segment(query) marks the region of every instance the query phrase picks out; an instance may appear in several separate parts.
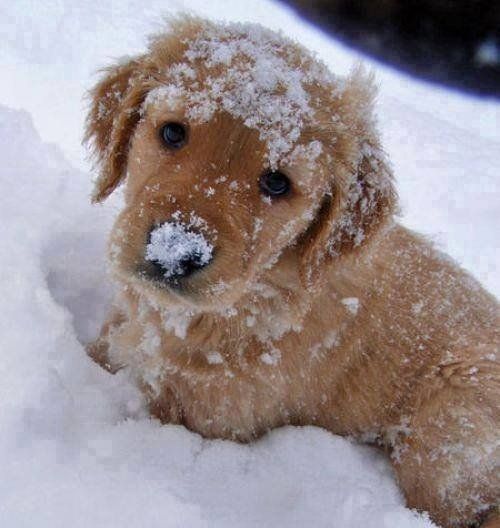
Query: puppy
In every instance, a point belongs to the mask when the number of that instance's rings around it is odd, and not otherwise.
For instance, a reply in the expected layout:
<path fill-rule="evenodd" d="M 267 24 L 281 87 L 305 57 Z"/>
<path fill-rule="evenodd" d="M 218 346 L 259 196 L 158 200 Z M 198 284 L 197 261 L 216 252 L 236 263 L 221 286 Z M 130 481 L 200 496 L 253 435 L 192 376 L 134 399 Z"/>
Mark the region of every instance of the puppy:
<path fill-rule="evenodd" d="M 99 338 L 88 347 L 89 355 L 111 372 L 127 366 L 148 398 L 151 413 L 165 423 L 180 423 L 208 438 L 222 438 L 246 442 L 284 424 L 314 425 L 386 446 L 409 507 L 428 511 L 434 521 L 446 527 L 464 527 L 495 514 L 498 502 L 498 427 L 499 423 L 498 304 L 477 282 L 421 237 L 394 222 L 396 199 L 391 171 L 381 148 L 372 113 L 373 82 L 359 69 L 347 78 L 338 78 L 302 47 L 257 25 L 217 24 L 193 18 L 174 19 L 166 33 L 152 39 L 147 53 L 110 67 L 92 92 L 85 139 L 93 145 L 100 169 L 92 201 L 101 202 L 123 181 L 125 205 L 114 226 L 109 247 L 112 269 L 121 288 Z"/>

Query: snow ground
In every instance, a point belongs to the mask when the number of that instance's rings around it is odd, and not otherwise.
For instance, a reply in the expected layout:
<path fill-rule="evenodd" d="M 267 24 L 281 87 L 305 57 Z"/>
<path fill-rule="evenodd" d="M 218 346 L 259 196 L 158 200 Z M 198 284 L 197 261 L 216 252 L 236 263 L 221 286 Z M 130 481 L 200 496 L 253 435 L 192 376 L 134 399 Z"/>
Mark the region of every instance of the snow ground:
<path fill-rule="evenodd" d="M 284 428 L 249 446 L 203 439 L 177 426 L 160 426 L 146 417 L 140 397 L 122 373 L 112 378 L 86 359 L 81 345 L 97 332 L 111 293 L 104 274 L 104 244 L 121 199 L 116 195 L 103 207 L 90 207 L 90 168 L 80 143 L 84 117 L 82 96 L 95 79 L 93 72 L 112 58 L 140 51 L 147 34 L 161 27 L 161 12 L 185 8 L 215 18 L 256 21 L 284 31 L 318 52 L 334 71 L 344 74 L 358 57 L 302 22 L 281 6 L 262 0 L 240 2 L 189 0 L 125 0 L 104 3 L 93 0 L 21 0 L 0 4 L 2 82 L 0 86 L 0 204 L 1 235 L 0 270 L 0 430 L 0 527 L 138 527 L 327 527 L 420 528 L 433 526 L 425 517 L 406 510 L 386 459 L 378 452 L 314 428 Z M 376 65 L 380 85 L 379 116 L 386 147 L 395 167 L 403 209 L 403 222 L 431 236 L 497 296 L 500 292 L 500 276 L 498 272 L 500 105 L 429 87 Z"/>

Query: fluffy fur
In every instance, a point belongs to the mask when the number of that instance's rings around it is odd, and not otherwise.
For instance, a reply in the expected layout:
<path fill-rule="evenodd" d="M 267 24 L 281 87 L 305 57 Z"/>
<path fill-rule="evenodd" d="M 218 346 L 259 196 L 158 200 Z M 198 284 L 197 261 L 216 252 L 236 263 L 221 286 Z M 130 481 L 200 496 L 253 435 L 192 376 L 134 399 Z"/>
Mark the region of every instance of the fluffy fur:
<path fill-rule="evenodd" d="M 127 366 L 147 395 L 152 414 L 166 423 L 180 423 L 208 438 L 224 438 L 247 442 L 283 424 L 318 425 L 338 434 L 349 435 L 387 447 L 408 506 L 428 511 L 434 520 L 445 527 L 462 527 L 485 518 L 498 504 L 498 428 L 499 424 L 498 303 L 477 282 L 421 237 L 394 222 L 396 198 L 390 169 L 382 153 L 372 115 L 373 81 L 358 68 L 348 79 L 337 78 L 302 47 L 256 25 L 220 25 L 190 17 L 173 21 L 167 32 L 152 39 L 148 52 L 109 68 L 92 92 L 86 137 L 93 145 L 100 167 L 93 200 L 102 201 L 124 180 L 126 202 L 111 234 L 110 261 L 121 290 L 99 338 L 89 346 L 89 354 L 109 371 Z M 215 248 L 213 262 L 175 287 L 145 277 L 142 272 L 149 228 L 169 220 L 173 215 L 202 232 Z M 278 199 L 265 199 L 259 191 L 258 178 L 269 167 L 282 169 L 292 181 L 292 194 Z M 172 152 L 161 144 L 158 129 L 167 121 L 184 122 L 190 133 L 184 148 Z"/>

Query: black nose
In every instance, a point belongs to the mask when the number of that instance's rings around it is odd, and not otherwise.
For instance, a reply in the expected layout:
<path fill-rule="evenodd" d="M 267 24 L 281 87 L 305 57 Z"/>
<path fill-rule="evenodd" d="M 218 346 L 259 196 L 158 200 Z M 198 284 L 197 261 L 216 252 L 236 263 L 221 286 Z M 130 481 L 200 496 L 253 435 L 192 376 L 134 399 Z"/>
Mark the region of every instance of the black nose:
<path fill-rule="evenodd" d="M 187 277 L 191 275 L 196 271 L 201 269 L 207 266 L 208 262 L 203 262 L 200 253 L 194 253 L 191 255 L 187 255 L 178 261 L 174 270 L 165 266 L 157 260 L 151 260 L 149 264 L 151 271 L 150 275 L 157 279 L 165 280 L 174 283 L 178 281 L 178 279 Z"/>
<path fill-rule="evenodd" d="M 145 249 L 145 263 L 144 272 L 151 278 L 172 284 L 178 283 L 179 279 L 187 277 L 209 264 L 212 259 L 213 246 L 207 240 L 202 233 L 191 230 L 189 226 L 178 222 L 167 221 L 160 225 L 153 226 L 149 234 L 149 239 Z"/>

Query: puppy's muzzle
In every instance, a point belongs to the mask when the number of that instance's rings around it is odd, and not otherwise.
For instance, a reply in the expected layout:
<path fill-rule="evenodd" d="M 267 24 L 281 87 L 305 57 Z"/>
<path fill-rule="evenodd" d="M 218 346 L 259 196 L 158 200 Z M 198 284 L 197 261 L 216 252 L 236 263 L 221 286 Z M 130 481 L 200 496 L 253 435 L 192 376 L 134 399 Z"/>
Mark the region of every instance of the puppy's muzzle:
<path fill-rule="evenodd" d="M 145 270 L 147 275 L 153 279 L 176 284 L 179 279 L 188 277 L 196 271 L 206 267 L 213 259 L 213 247 L 203 234 L 192 230 L 187 226 L 179 222 L 166 222 L 152 228 L 149 234 L 149 240 L 145 252 L 145 259 L 148 263 Z"/>

